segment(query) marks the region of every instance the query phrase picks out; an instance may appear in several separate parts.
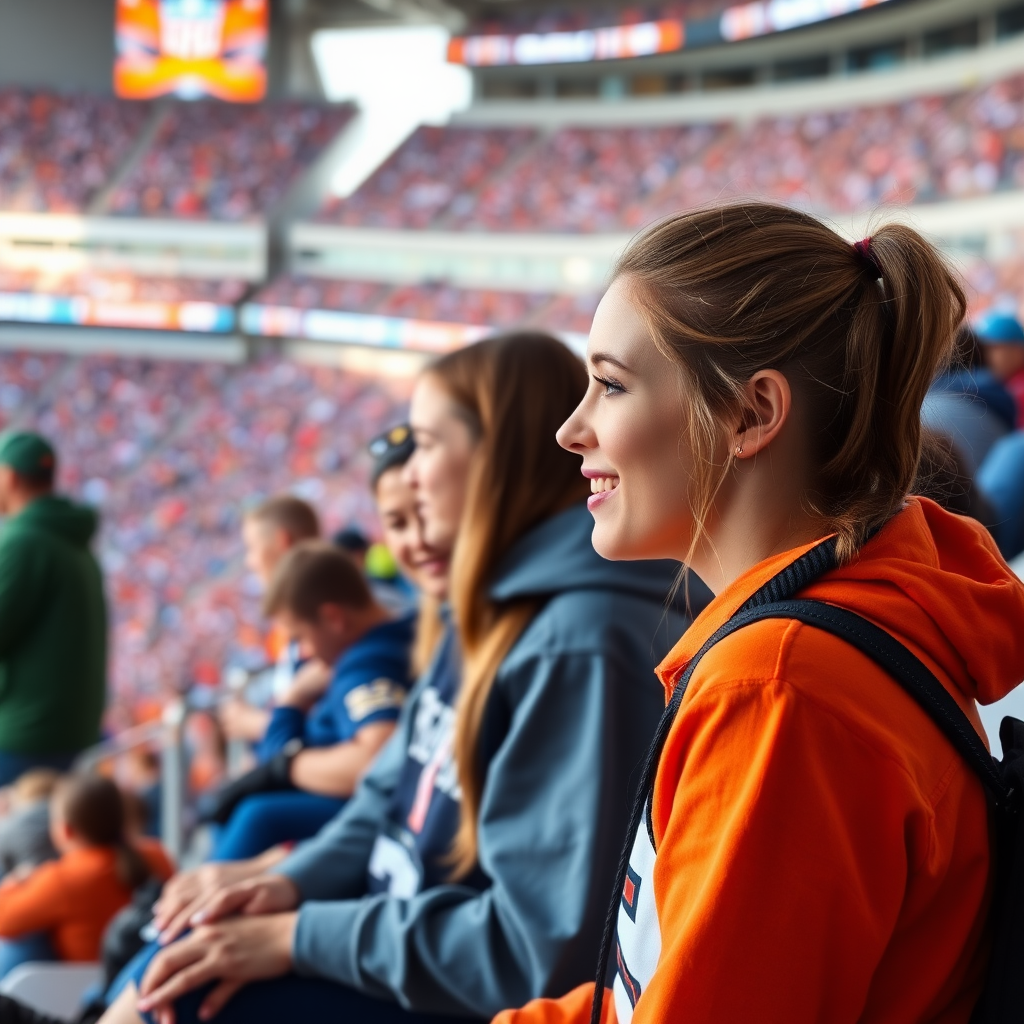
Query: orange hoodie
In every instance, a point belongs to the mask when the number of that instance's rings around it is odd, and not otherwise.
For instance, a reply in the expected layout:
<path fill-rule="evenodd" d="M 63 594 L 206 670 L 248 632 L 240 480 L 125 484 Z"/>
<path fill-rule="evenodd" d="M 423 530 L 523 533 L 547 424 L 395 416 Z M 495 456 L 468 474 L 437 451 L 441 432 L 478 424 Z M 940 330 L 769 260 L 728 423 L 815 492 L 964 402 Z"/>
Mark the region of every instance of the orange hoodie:
<path fill-rule="evenodd" d="M 619 916 L 615 995 L 605 994 L 604 1021 L 617 1023 L 758 1024 L 967 1022 L 981 987 L 987 955 L 989 848 L 985 797 L 980 783 L 915 701 L 864 655 L 832 635 L 790 620 L 765 620 L 745 628 L 714 646 L 695 670 L 661 756 L 650 809 L 654 846 L 642 826 L 635 840 Z M 864 547 L 855 563 L 829 573 L 800 593 L 861 613 L 902 641 L 936 673 L 981 732 L 975 704 L 995 702 L 1024 678 L 1024 587 L 1006 566 L 986 532 L 975 522 L 945 512 L 927 499 L 915 499 Z M 657 669 L 668 693 L 700 646 L 764 583 L 810 546 L 759 563 L 720 593 Z M 558 1001 L 539 1000 L 497 1017 L 499 1024 L 585 1024 L 594 987 L 587 984 Z"/>
<path fill-rule="evenodd" d="M 55 860 L 42 864 L 23 880 L 9 879 L 0 886 L 0 938 L 15 938 L 35 932 L 47 932 L 59 959 L 66 961 L 95 961 L 99 959 L 103 934 L 113 916 L 131 901 L 131 892 L 117 877 L 116 852 L 110 847 L 88 847 L 72 851 Z M 135 843 L 156 878 L 164 882 L 173 872 L 173 865 L 160 843 L 151 839 L 139 839 Z"/>

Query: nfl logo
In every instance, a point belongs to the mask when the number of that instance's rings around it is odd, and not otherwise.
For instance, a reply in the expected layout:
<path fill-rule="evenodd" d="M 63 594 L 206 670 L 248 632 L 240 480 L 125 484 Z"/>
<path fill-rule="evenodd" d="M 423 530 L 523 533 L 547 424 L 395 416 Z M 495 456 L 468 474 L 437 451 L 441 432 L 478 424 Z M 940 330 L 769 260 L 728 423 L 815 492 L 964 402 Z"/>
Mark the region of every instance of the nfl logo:
<path fill-rule="evenodd" d="M 214 59 L 221 54 L 225 6 L 221 0 L 160 0 L 160 13 L 161 49 L 165 55 L 185 60 L 197 60 Z"/>

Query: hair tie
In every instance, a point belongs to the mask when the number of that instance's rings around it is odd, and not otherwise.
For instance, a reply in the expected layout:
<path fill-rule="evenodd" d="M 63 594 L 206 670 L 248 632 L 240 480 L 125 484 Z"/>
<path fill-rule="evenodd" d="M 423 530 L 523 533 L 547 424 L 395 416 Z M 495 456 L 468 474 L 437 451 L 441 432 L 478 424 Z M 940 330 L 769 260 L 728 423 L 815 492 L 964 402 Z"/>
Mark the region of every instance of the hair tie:
<path fill-rule="evenodd" d="M 872 237 L 869 236 L 859 241 L 853 243 L 853 247 L 865 264 L 872 272 L 875 278 L 880 278 L 883 276 L 881 268 L 877 262 L 872 252 Z"/>

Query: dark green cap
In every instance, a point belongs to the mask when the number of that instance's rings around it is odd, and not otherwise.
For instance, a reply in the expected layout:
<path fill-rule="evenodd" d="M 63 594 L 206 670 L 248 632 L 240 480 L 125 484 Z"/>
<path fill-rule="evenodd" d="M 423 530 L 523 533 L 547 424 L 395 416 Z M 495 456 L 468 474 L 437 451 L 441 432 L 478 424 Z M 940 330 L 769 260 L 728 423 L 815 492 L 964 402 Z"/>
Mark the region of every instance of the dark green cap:
<path fill-rule="evenodd" d="M 28 477 L 39 477 L 54 471 L 56 467 L 56 455 L 50 443 L 39 435 L 31 432 L 11 432 L 0 435 L 0 465 L 10 466 L 16 473 Z"/>

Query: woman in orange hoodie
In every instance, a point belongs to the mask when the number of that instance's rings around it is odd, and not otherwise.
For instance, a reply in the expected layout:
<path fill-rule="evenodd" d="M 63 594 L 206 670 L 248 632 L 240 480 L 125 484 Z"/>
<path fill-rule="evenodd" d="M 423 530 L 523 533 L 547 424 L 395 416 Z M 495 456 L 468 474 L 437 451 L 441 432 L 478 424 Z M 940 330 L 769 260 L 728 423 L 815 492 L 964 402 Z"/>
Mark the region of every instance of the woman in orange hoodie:
<path fill-rule="evenodd" d="M 809 576 L 799 594 L 851 609 L 897 637 L 935 673 L 980 732 L 975 701 L 994 702 L 1024 678 L 1024 591 L 980 525 L 909 495 L 920 453 L 920 409 L 927 387 L 952 351 L 953 332 L 965 314 L 964 292 L 928 243 L 907 227 L 889 225 L 855 246 L 805 214 L 766 204 L 750 203 L 672 217 L 631 244 L 595 317 L 588 353 L 591 384 L 584 401 L 558 434 L 561 445 L 583 456 L 583 473 L 592 479 L 595 549 L 609 559 L 674 557 L 696 571 L 717 595 L 658 669 L 668 695 L 704 643 L 762 586 L 832 536 L 839 566 Z M 538 1001 L 498 1017 L 501 1024 L 584 1024 L 599 1004 L 604 1023 L 781 1024 L 966 1024 L 982 986 L 988 955 L 987 915 L 991 874 L 985 795 L 978 779 L 916 702 L 869 658 L 833 635 L 791 619 L 758 621 L 726 637 L 699 661 L 665 739 L 618 903 L 610 994 L 588 985 L 557 1001 Z"/>
<path fill-rule="evenodd" d="M 60 781 L 51 799 L 51 837 L 60 857 L 20 877 L 8 876 L 0 887 L 0 940 L 0 972 L 1 976 L 20 963 L 30 960 L 98 961 L 104 930 L 115 914 L 129 903 L 133 891 L 151 876 L 165 881 L 173 872 L 173 866 L 160 844 L 153 840 L 127 838 L 125 826 L 125 807 L 121 792 L 111 780 L 97 775 L 80 775 Z"/>

